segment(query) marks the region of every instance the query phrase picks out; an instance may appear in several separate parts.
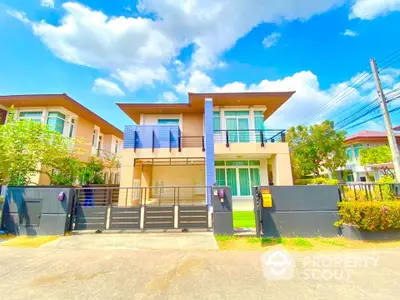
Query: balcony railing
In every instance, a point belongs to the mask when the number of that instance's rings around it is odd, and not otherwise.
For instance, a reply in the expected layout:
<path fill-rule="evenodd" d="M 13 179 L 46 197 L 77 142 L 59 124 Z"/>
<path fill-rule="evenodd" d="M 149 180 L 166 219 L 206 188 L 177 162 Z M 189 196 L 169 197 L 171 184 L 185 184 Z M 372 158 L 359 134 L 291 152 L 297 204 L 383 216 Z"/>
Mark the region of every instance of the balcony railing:
<path fill-rule="evenodd" d="M 266 143 L 285 142 L 285 130 L 214 130 L 214 143 L 224 143 L 228 147 L 234 143 L 260 143 L 261 146 L 264 147 Z"/>

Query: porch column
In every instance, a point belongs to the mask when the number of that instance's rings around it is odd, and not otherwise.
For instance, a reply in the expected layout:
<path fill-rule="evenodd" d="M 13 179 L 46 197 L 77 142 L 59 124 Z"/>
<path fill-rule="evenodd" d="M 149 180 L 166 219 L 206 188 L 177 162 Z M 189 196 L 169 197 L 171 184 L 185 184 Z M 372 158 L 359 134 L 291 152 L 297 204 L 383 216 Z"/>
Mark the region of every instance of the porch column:
<path fill-rule="evenodd" d="M 288 153 L 278 153 L 272 157 L 272 169 L 273 175 L 274 185 L 280 186 L 289 185 L 289 186 L 293 185 L 293 181 L 291 165 L 290 156 Z"/>
<path fill-rule="evenodd" d="M 215 179 L 215 166 L 214 147 L 214 143 L 213 120 L 213 98 L 206 98 L 205 101 L 204 123 L 205 145 L 205 181 L 207 186 L 211 186 L 215 184 L 216 180 Z M 211 206 L 211 189 L 207 189 L 207 204 Z"/>
<path fill-rule="evenodd" d="M 260 162 L 260 183 L 262 186 L 266 186 L 269 185 L 268 170 L 268 163 L 267 159 L 261 159 Z"/>
<path fill-rule="evenodd" d="M 120 175 L 120 187 L 132 187 L 134 178 L 134 149 L 123 149 L 121 162 Z M 125 189 L 119 189 L 119 200 L 118 202 L 119 206 L 125 206 L 130 204 L 132 199 L 132 191 Z"/>

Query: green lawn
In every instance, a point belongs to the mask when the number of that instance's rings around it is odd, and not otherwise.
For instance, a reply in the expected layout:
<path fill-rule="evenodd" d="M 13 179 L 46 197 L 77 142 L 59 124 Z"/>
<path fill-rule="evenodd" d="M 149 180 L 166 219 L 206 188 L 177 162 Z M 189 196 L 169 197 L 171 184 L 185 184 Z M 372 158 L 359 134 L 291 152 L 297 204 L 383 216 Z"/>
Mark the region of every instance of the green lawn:
<path fill-rule="evenodd" d="M 255 220 L 255 216 L 253 211 L 234 211 L 233 214 L 233 222 L 234 228 L 254 228 L 256 227 Z"/>

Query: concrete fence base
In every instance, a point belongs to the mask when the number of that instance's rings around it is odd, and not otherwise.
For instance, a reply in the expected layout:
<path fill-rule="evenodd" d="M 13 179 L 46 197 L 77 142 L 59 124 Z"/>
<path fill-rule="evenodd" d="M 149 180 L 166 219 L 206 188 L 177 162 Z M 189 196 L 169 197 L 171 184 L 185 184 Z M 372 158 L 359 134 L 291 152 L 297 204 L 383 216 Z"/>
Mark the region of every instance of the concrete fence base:
<path fill-rule="evenodd" d="M 342 228 L 342 236 L 349 239 L 354 240 L 365 240 L 369 241 L 390 240 L 399 240 L 400 238 L 400 229 L 391 229 L 383 231 L 368 231 L 362 230 L 354 226 L 348 225 L 343 225 Z"/>

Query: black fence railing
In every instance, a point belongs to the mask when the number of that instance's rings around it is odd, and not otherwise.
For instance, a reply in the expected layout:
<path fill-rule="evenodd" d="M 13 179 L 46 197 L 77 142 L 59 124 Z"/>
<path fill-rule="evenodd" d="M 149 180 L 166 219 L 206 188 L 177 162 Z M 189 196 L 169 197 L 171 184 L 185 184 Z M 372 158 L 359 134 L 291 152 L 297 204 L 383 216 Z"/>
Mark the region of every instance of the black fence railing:
<path fill-rule="evenodd" d="M 181 143 L 181 147 L 184 148 L 202 148 L 202 151 L 205 151 L 204 137 L 202 136 L 182 136 L 180 137 Z"/>
<path fill-rule="evenodd" d="M 340 201 L 393 201 L 400 200 L 400 184 L 388 183 L 381 183 L 383 184 L 375 183 L 348 183 L 346 184 L 340 184 L 339 189 Z"/>
<path fill-rule="evenodd" d="M 206 196 L 211 187 L 203 186 L 156 186 L 154 187 L 85 187 L 76 189 L 76 202 L 78 206 L 87 207 L 98 207 L 111 205 L 118 207 L 153 206 L 193 205 L 207 205 Z"/>
<path fill-rule="evenodd" d="M 285 134 L 285 130 L 214 130 L 214 143 L 224 143 L 228 147 L 233 143 L 258 143 L 264 147 L 266 143 L 285 142 L 286 138 Z"/>

